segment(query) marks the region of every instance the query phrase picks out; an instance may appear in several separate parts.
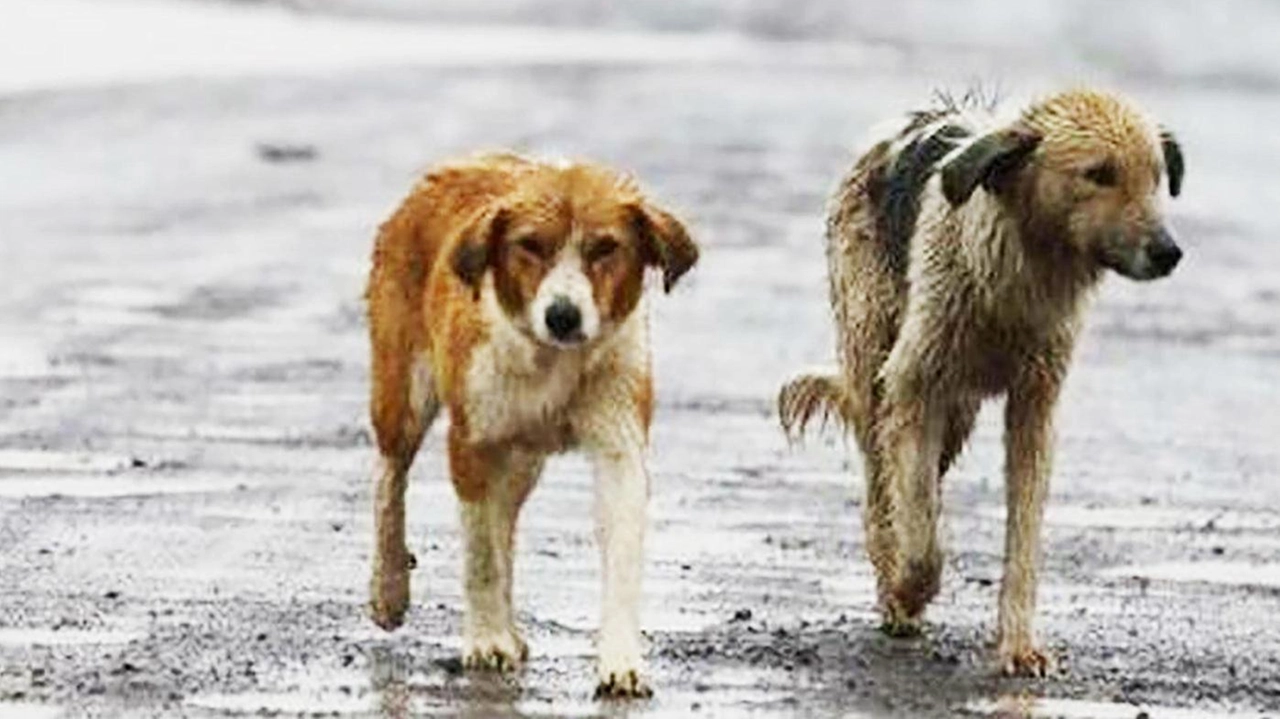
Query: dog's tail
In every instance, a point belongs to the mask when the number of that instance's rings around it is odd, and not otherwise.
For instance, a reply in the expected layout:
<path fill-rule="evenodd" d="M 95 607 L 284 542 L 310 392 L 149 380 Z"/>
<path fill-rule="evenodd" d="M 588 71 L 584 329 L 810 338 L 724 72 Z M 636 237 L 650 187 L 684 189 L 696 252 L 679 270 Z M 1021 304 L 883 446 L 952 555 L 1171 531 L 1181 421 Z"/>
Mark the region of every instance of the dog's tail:
<path fill-rule="evenodd" d="M 844 387 L 840 379 L 833 375 L 805 374 L 794 378 L 782 386 L 778 396 L 778 413 L 781 426 L 789 441 L 796 442 L 802 438 L 810 421 L 816 417 L 820 418 L 823 428 L 832 419 L 842 426 L 847 426 L 850 421 L 849 405 Z"/>

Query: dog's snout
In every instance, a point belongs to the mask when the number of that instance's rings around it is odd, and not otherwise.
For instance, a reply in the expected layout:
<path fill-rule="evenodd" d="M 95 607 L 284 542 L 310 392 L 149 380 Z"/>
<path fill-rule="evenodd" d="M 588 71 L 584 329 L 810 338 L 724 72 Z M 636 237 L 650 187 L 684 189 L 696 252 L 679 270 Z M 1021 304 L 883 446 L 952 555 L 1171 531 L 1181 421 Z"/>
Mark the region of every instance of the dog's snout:
<path fill-rule="evenodd" d="M 544 320 L 547 328 L 552 337 L 559 341 L 576 341 L 582 337 L 582 314 L 578 307 L 565 297 L 557 297 L 546 310 Z"/>
<path fill-rule="evenodd" d="M 1160 228 L 1156 232 L 1148 248 L 1147 253 L 1152 265 L 1161 276 L 1171 273 L 1182 258 L 1183 252 L 1166 229 Z"/>

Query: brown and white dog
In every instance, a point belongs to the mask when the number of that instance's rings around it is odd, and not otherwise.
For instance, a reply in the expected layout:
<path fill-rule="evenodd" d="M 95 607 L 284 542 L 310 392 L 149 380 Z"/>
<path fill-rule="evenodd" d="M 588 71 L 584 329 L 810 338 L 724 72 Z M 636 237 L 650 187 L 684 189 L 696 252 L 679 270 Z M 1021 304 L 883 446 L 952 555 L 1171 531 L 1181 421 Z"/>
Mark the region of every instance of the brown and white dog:
<path fill-rule="evenodd" d="M 515 624 L 512 606 L 513 538 L 519 510 L 537 480 L 547 455 L 580 446 L 593 463 L 596 489 L 596 533 L 602 554 L 603 582 L 598 695 L 646 697 L 638 616 L 648 487 L 646 452 L 653 402 L 647 315 L 643 298 L 645 268 L 660 267 L 666 291 L 697 262 L 698 250 L 677 218 L 647 200 L 632 181 L 591 164 L 547 164 L 508 154 L 491 154 L 442 165 L 426 176 L 379 231 L 367 293 L 372 352 L 371 412 L 382 463 L 376 498 L 376 539 L 370 605 L 373 621 L 388 631 L 401 625 L 409 600 L 409 572 L 415 562 L 406 545 L 403 508 L 407 474 L 423 436 L 442 406 L 449 411 L 448 457 L 465 539 L 465 610 L 464 665 L 512 671 L 527 657 L 527 648 Z"/>
<path fill-rule="evenodd" d="M 999 657 L 1006 673 L 1045 674 L 1050 664 L 1033 635 L 1041 525 L 1051 463 L 1053 409 L 1069 364 L 1087 298 L 1107 268 L 1139 281 L 1167 276 L 1182 256 L 1162 218 L 1161 189 L 1178 196 L 1185 166 L 1176 140 L 1127 102 L 1111 94 L 1080 89 L 1053 95 L 1002 119 L 986 108 L 952 102 L 911 116 L 862 155 L 837 191 L 828 218 L 827 251 L 841 371 L 835 375 L 805 375 L 785 384 L 779 396 L 780 418 L 787 433 L 802 432 L 812 416 L 832 414 L 851 425 L 864 459 L 867 490 L 864 520 L 867 550 L 876 570 L 886 631 L 914 633 L 925 606 L 938 592 L 942 562 L 936 530 L 940 509 L 940 481 L 969 436 L 982 399 L 1005 394 L 1006 547 L 999 607 Z"/>

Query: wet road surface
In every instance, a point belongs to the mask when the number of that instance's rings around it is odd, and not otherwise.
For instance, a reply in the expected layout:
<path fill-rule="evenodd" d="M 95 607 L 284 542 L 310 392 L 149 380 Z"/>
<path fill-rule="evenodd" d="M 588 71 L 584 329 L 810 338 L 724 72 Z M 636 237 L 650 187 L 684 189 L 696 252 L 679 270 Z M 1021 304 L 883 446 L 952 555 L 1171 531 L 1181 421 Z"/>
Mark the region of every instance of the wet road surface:
<path fill-rule="evenodd" d="M 1280 716 L 1280 262 L 1273 173 L 1280 154 L 1273 127 L 1280 99 L 1272 90 L 1118 74 L 1109 78 L 1178 130 L 1189 155 L 1186 191 L 1170 212 L 1189 257 L 1170 280 L 1141 286 L 1110 277 L 1098 298 L 1060 410 L 1057 461 L 1047 525 L 1039 627 L 1064 666 L 1050 681 L 997 679 L 990 655 L 1004 531 L 997 406 L 991 407 L 946 489 L 947 572 L 923 639 L 890 640 L 877 633 L 871 572 L 861 550 L 859 465 L 836 437 L 788 449 L 770 411 L 778 384 L 795 370 L 832 361 L 820 232 L 825 200 L 869 125 L 925 97 L 955 57 L 881 48 L 827 59 L 771 43 L 753 60 L 662 65 L 362 69 L 296 78 L 158 82 L 126 87 L 21 94 L 0 99 L 0 696 L 0 716 L 457 715 L 750 715 L 1139 717 Z M 415 597 L 405 628 L 388 636 L 365 619 L 372 459 L 364 408 L 367 366 L 360 294 L 374 229 L 429 162 L 480 146 L 588 156 L 634 169 L 657 196 L 683 210 L 704 248 L 703 262 L 673 296 L 654 301 L 659 398 L 652 465 L 654 476 L 643 617 L 656 699 L 626 708 L 593 703 L 592 642 L 599 593 L 586 464 L 572 457 L 551 463 L 522 518 L 516 599 L 533 654 L 517 679 L 461 674 L 458 664 L 461 598 L 459 536 L 437 428 L 418 460 L 408 501 Z M 1060 69 L 1034 63 L 997 74 L 1019 91 L 1051 86 Z M 964 67 L 994 73 L 1000 57 L 974 54 Z"/>

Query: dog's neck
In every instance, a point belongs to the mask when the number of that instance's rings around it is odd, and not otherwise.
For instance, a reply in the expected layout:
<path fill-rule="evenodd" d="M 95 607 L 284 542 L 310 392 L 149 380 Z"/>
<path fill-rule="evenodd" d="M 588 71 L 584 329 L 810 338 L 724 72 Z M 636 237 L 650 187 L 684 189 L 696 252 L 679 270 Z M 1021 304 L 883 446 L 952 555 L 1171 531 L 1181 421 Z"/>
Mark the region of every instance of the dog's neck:
<path fill-rule="evenodd" d="M 1037 224 L 1030 222 L 998 197 L 980 188 L 965 204 L 953 211 L 957 238 L 962 244 L 961 256 L 979 291 L 991 306 L 1007 311 L 1021 307 L 1054 308 L 1069 314 L 1079 314 L 1101 277 L 1101 270 L 1096 261 L 1072 248 L 1060 229 L 1046 223 Z"/>

